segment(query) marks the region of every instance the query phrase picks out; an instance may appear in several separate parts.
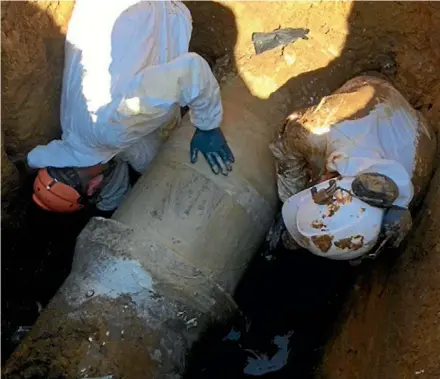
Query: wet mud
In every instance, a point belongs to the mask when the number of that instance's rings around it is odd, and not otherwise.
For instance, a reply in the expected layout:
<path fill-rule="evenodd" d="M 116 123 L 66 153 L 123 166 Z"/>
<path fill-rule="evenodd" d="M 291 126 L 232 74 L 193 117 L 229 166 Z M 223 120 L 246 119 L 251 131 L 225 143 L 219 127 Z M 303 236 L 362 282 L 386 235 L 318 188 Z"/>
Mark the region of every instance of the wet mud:
<path fill-rule="evenodd" d="M 313 378 L 318 367 L 326 343 L 333 331 L 343 305 L 360 268 L 352 267 L 345 262 L 332 261 L 312 255 L 304 250 L 291 251 L 279 249 L 269 256 L 264 256 L 262 252 L 257 255 L 242 280 L 236 292 L 235 298 L 242 312 L 227 324 L 214 327 L 206 335 L 193 349 L 186 378 L 246 378 L 263 375 L 267 378 Z"/>

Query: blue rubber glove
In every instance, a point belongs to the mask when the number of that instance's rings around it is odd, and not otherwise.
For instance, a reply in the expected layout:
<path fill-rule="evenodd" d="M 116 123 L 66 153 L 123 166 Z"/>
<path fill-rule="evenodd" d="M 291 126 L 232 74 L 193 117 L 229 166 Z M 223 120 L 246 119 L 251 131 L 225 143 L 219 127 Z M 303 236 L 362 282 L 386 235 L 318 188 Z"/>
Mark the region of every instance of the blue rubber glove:
<path fill-rule="evenodd" d="M 204 131 L 197 129 L 195 132 L 191 141 L 190 147 L 191 163 L 195 163 L 197 160 L 199 151 L 202 153 L 208 162 L 212 170 L 217 176 L 220 172 L 227 177 L 228 172 L 232 171 L 232 164 L 235 160 L 235 159 L 220 128 L 215 128 L 215 129 Z"/>

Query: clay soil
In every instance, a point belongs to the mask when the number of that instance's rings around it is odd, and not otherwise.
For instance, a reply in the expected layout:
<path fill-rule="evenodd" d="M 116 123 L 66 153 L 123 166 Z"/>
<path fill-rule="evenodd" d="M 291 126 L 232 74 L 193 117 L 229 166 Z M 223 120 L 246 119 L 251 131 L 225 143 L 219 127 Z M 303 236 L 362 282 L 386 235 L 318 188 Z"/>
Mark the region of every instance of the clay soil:
<path fill-rule="evenodd" d="M 192 49 L 217 62 L 216 73 L 221 83 L 233 75 L 239 75 L 252 94 L 261 100 L 261 110 L 267 109 L 274 97 L 284 96 L 286 115 L 296 109 L 317 103 L 321 97 L 339 88 L 347 80 L 367 70 L 378 70 L 387 75 L 414 107 L 422 112 L 436 130 L 440 130 L 440 4 L 435 2 L 254 2 L 189 2 L 194 20 Z M 284 269 L 265 274 L 264 279 L 298 274 L 297 281 L 283 281 L 272 291 L 266 291 L 268 298 L 283 287 L 292 296 L 277 297 L 277 302 L 258 302 L 258 292 L 246 292 L 255 315 L 261 306 L 281 316 L 286 327 L 296 308 L 301 307 L 295 329 L 305 328 L 297 346 L 307 346 L 289 365 L 288 377 L 309 377 L 312 370 L 304 368 L 295 372 L 295 362 L 307 362 L 311 368 L 316 362 L 305 358 L 320 356 L 325 342 L 322 338 L 338 317 L 336 312 L 323 305 L 354 288 L 350 300 L 338 318 L 339 323 L 328 346 L 320 376 L 324 378 L 440 378 L 440 328 L 438 318 L 440 313 L 439 236 L 437 231 L 440 218 L 439 190 L 440 178 L 437 172 L 420 221 L 403 254 L 389 255 L 361 269 L 357 284 L 353 286 L 352 271 L 316 261 L 287 258 L 282 266 L 302 264 L 304 275 Z M 81 222 L 67 221 L 38 214 L 28 202 L 31 180 L 20 181 L 16 165 L 35 144 L 47 142 L 59 133 L 58 110 L 62 55 L 62 41 L 71 9 L 68 2 L 49 2 L 43 7 L 24 3 L 2 5 L 2 206 L 9 211 L 11 219 L 2 218 L 3 233 L 8 233 L 7 245 L 2 240 L 3 270 L 10 270 L 2 282 L 2 325 L 17 327 L 17 320 L 32 324 L 37 314 L 36 302 L 50 297 L 68 273 L 73 243 Z M 257 31 L 271 31 L 279 27 L 310 28 L 309 40 L 299 40 L 284 49 L 278 48 L 258 56 L 252 51 L 251 34 Z M 307 336 L 319 323 L 324 324 L 321 335 L 307 345 Z M 23 242 L 24 237 L 39 244 L 37 251 Z M 258 282 L 260 272 L 255 269 L 247 276 Z M 281 319 L 268 316 L 263 320 L 276 324 Z M 320 297 L 320 288 L 334 290 Z M 28 299 L 24 310 L 20 310 L 20 301 Z M 9 194 L 19 187 L 15 201 Z M 324 275 L 326 269 L 342 275 Z M 45 285 L 34 286 L 43 277 Z M 314 291 L 306 292 L 312 281 Z M 4 310 L 11 312 L 5 321 Z M 313 303 L 308 296 L 312 296 L 319 303 Z M 10 302 L 5 309 L 4 298 Z M 342 301 L 333 301 L 341 307 Z"/>
<path fill-rule="evenodd" d="M 440 274 L 440 236 L 438 232 L 440 225 L 440 170 L 438 170 L 432 182 L 430 191 L 415 223 L 417 225 L 408 241 L 405 250 L 392 256 L 385 256 L 363 272 L 357 280 L 355 289 L 346 305 L 345 312 L 341 318 L 341 322 L 329 344 L 319 378 L 339 378 L 343 379 L 372 378 L 440 378 Z"/>

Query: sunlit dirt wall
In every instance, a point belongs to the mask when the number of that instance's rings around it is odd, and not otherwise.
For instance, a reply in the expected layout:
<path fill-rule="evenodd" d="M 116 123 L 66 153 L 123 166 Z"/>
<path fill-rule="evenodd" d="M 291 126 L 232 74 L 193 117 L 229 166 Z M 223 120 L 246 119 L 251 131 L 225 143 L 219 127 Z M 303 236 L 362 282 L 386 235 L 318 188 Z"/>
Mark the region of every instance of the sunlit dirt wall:
<path fill-rule="evenodd" d="M 394 84 L 414 106 L 424 114 L 435 129 L 440 130 L 440 3 L 434 2 L 253 2 L 187 2 L 194 19 L 192 49 L 217 60 L 216 71 L 220 82 L 230 75 L 238 74 L 252 93 L 263 101 L 273 96 L 285 96 L 286 112 L 314 103 L 349 79 L 365 70 L 380 69 L 390 75 Z M 326 355 L 322 373 L 327 378 L 410 378 L 424 374 L 428 378 L 440 377 L 438 364 L 440 333 L 437 314 L 440 310 L 438 274 L 438 202 L 439 192 L 433 189 L 420 224 L 402 257 L 390 264 L 377 263 L 372 275 L 361 276 L 356 290 Z M 63 40 L 73 2 L 2 2 L 2 201 L 19 182 L 15 161 L 22 159 L 35 144 L 47 142 L 59 133 L 59 102 L 63 57 Z M 252 32 L 273 30 L 279 27 L 310 28 L 309 40 L 299 40 L 283 50 L 279 48 L 256 57 L 251 42 Z M 432 188 L 438 184 L 438 174 Z"/>
<path fill-rule="evenodd" d="M 59 109 L 61 80 L 63 67 L 64 45 L 64 37 L 73 6 L 72 2 L 64 1 L 54 2 L 24 2 L 13 1 L 1 3 L 2 16 L 1 21 L 1 48 L 2 52 L 1 61 L 2 67 L 1 98 L 2 154 L 2 201 L 18 183 L 18 174 L 16 168 L 12 162 L 24 157 L 27 152 L 37 144 L 44 143 L 59 134 Z"/>
<path fill-rule="evenodd" d="M 321 96 L 337 88 L 347 79 L 365 69 L 377 68 L 383 60 L 383 53 L 394 55 L 397 65 L 395 84 L 408 98 L 412 104 L 418 108 L 437 126 L 440 118 L 439 41 L 440 15 L 439 4 L 420 2 L 243 2 L 187 2 L 194 19 L 192 49 L 214 59 L 222 58 L 223 73 L 238 72 L 253 93 L 263 99 L 269 97 L 281 86 L 291 109 L 318 101 Z M 46 143 L 59 133 L 59 103 L 63 58 L 63 40 L 74 2 L 13 2 L 2 2 L 2 158 L 2 198 L 18 183 L 15 166 L 5 159 L 4 151 L 13 162 L 23 158 L 31 148 L 40 143 Z M 250 35 L 256 31 L 269 31 L 279 27 L 310 28 L 309 40 L 300 40 L 282 50 L 277 49 L 260 56 L 254 56 Z"/>

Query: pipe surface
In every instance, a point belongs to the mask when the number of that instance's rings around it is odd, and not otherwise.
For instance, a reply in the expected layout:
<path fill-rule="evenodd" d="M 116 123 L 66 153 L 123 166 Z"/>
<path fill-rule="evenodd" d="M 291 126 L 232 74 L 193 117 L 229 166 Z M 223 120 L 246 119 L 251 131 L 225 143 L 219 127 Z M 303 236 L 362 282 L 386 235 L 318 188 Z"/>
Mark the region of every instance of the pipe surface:
<path fill-rule="evenodd" d="M 186 117 L 111 220 L 94 217 L 78 237 L 71 273 L 24 341 L 8 362 L 4 371 L 5 378 L 66 378 L 71 379 L 106 376 L 129 379 L 150 378 L 180 378 L 185 365 L 185 356 L 192 344 L 209 323 L 226 319 L 236 308 L 232 295 L 253 254 L 262 242 L 275 214 L 277 202 L 275 171 L 268 145 L 272 136 L 272 125 L 282 121 L 285 108 L 282 95 L 263 102 L 252 95 L 237 77 L 223 88 L 224 118 L 222 128 L 236 157 L 232 173 L 227 177 L 213 175 L 203 158 L 196 165 L 189 164 L 189 144 L 194 128 Z"/>

